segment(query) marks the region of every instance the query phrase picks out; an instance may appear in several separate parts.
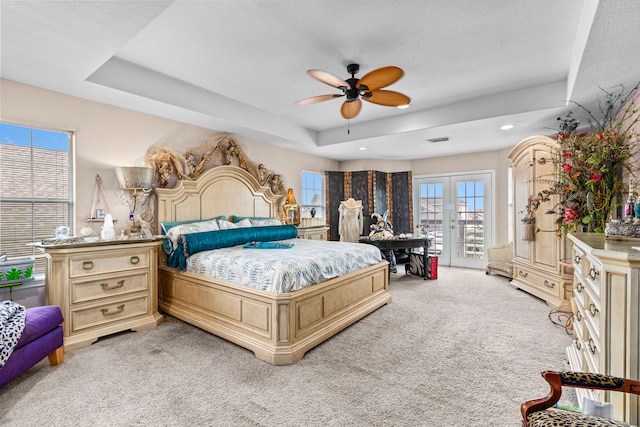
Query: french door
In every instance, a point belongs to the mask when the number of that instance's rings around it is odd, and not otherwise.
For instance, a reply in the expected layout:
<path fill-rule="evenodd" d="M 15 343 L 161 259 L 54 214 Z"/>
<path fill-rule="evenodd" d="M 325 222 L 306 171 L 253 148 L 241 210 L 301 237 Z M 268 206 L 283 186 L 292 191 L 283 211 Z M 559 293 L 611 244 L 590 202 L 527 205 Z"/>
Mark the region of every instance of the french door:
<path fill-rule="evenodd" d="M 437 257 L 440 265 L 475 268 L 484 268 L 486 264 L 485 249 L 490 245 L 492 233 L 492 210 L 493 172 L 478 172 L 480 173 L 439 176 L 415 177 L 413 185 L 414 193 L 414 222 L 418 232 L 423 231 L 434 238 L 428 253 Z"/>

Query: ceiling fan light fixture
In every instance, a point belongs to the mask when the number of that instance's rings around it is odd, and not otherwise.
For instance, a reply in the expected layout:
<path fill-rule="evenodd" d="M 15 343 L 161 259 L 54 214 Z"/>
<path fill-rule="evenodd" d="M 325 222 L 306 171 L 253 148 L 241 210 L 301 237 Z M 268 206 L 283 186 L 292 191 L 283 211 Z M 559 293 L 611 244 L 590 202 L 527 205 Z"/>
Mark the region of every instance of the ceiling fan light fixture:
<path fill-rule="evenodd" d="M 296 105 L 313 104 L 344 96 L 346 99 L 341 108 L 341 115 L 348 120 L 356 117 L 361 108 L 361 99 L 374 104 L 393 107 L 407 108 L 411 98 L 398 92 L 381 89 L 392 84 L 401 78 L 404 74 L 403 70 L 395 66 L 387 66 L 373 70 L 361 78 L 354 77 L 359 71 L 359 64 L 348 64 L 347 71 L 352 77 L 344 80 L 330 73 L 320 70 L 308 70 L 307 75 L 321 82 L 339 89 L 343 93 L 332 95 L 320 95 L 296 101 Z"/>

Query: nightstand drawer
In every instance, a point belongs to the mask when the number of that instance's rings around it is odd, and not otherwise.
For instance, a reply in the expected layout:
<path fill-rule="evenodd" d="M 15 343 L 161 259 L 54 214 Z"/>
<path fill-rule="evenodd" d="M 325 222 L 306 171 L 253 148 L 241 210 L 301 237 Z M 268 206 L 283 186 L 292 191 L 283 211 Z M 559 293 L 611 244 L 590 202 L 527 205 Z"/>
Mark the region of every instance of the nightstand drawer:
<path fill-rule="evenodd" d="M 149 304 L 147 295 L 143 295 L 132 299 L 126 299 L 111 303 L 87 308 L 75 309 L 71 309 L 71 331 L 76 332 L 85 329 L 106 324 L 111 325 L 120 321 L 139 316 L 145 315 L 149 312 L 148 308 Z"/>
<path fill-rule="evenodd" d="M 121 250 L 123 251 L 102 252 L 98 254 L 92 254 L 85 256 L 75 256 L 70 258 L 70 277 L 74 278 L 105 273 L 109 273 L 142 268 L 149 268 L 149 254 L 147 251 L 133 250 Z"/>
<path fill-rule="evenodd" d="M 71 303 L 74 304 L 89 301 L 141 291 L 145 291 L 148 289 L 149 279 L 148 271 L 144 271 L 134 274 L 106 276 L 100 279 L 87 281 L 71 281 L 70 288 L 71 293 L 70 298 Z"/>

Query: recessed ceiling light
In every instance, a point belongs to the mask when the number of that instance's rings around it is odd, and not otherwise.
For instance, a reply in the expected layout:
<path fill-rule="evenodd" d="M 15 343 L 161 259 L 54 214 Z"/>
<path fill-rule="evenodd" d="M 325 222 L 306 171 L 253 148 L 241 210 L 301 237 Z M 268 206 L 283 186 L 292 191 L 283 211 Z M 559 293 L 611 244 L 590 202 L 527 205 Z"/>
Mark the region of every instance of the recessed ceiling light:
<path fill-rule="evenodd" d="M 514 125 L 510 124 L 506 124 L 502 126 L 499 128 L 502 130 L 508 130 L 514 128 Z"/>
<path fill-rule="evenodd" d="M 367 147 L 359 147 L 358 150 L 362 151 L 367 150 Z"/>
<path fill-rule="evenodd" d="M 405 109 L 409 108 L 410 104 L 405 104 L 403 105 L 398 105 L 397 108 L 400 109 Z"/>

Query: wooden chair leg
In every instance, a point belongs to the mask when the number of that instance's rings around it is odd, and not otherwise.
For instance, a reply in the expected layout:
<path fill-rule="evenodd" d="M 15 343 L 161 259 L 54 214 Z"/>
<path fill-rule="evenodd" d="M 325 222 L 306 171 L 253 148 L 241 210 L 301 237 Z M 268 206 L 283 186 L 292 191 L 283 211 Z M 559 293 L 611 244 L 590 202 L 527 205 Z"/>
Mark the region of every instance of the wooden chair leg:
<path fill-rule="evenodd" d="M 51 366 L 57 366 L 63 363 L 64 361 L 64 346 L 61 346 L 52 352 L 48 355 L 49 362 Z"/>

